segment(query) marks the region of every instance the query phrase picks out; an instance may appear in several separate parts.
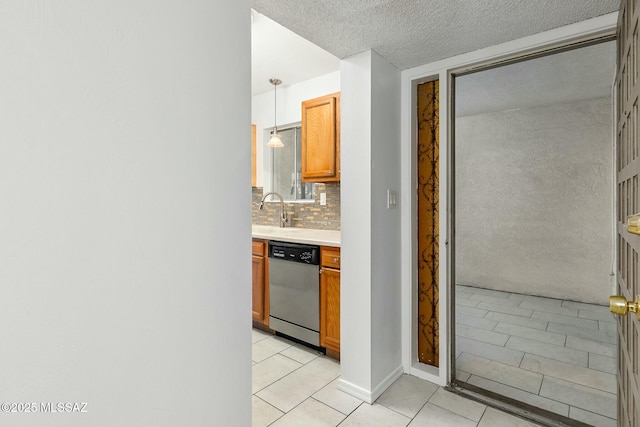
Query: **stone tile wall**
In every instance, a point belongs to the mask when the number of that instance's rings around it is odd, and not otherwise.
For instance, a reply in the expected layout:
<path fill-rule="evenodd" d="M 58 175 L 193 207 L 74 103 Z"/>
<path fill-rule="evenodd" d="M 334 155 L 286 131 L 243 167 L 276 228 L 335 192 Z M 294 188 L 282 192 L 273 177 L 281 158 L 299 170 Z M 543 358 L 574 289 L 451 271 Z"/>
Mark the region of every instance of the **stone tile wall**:
<path fill-rule="evenodd" d="M 287 226 L 290 227 L 335 230 L 340 230 L 341 221 L 340 218 L 340 183 L 317 183 L 313 194 L 314 202 L 307 202 L 285 203 L 285 209 L 289 214 L 292 219 Z M 253 187 L 252 192 L 252 223 L 256 225 L 268 225 L 279 226 L 279 202 L 266 202 L 262 211 L 257 208 L 263 195 L 263 188 L 259 187 Z M 320 198 L 319 193 L 326 193 L 327 203 L 324 207 L 320 205 Z"/>

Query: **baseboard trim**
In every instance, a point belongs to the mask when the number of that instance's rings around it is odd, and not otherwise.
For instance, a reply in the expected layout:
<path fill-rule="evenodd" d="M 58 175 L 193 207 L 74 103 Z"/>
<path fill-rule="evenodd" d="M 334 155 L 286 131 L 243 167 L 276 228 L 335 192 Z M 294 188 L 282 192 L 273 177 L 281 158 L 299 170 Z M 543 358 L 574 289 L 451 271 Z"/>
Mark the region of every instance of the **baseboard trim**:
<path fill-rule="evenodd" d="M 404 371 L 402 365 L 400 365 L 393 371 L 380 383 L 373 389 L 372 394 L 373 401 L 377 400 L 377 398 L 381 396 L 387 388 L 391 386 L 399 377 L 403 375 Z"/>
<path fill-rule="evenodd" d="M 384 391 L 404 373 L 402 366 L 400 365 L 375 387 L 371 391 L 340 378 L 337 385 L 338 389 L 355 397 L 369 404 L 371 404 L 384 393 Z"/>
<path fill-rule="evenodd" d="M 338 390 L 340 390 L 365 402 L 370 404 L 372 403 L 371 398 L 371 393 L 367 390 L 354 384 L 347 381 L 341 378 L 338 382 L 337 386 Z"/>

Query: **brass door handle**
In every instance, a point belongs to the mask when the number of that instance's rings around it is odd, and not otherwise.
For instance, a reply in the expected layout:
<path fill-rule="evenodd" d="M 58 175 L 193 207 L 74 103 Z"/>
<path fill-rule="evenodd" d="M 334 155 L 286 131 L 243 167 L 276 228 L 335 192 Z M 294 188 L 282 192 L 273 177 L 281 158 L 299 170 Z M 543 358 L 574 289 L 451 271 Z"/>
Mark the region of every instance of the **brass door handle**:
<path fill-rule="evenodd" d="M 635 214 L 627 217 L 626 225 L 627 223 L 627 231 L 634 234 L 640 234 L 640 213 Z"/>
<path fill-rule="evenodd" d="M 623 296 L 610 296 L 610 312 L 616 315 L 623 316 L 628 314 L 628 312 L 632 312 L 637 314 L 638 320 L 640 320 L 640 312 L 639 308 L 640 304 L 640 296 L 637 296 L 635 301 L 629 301 Z"/>

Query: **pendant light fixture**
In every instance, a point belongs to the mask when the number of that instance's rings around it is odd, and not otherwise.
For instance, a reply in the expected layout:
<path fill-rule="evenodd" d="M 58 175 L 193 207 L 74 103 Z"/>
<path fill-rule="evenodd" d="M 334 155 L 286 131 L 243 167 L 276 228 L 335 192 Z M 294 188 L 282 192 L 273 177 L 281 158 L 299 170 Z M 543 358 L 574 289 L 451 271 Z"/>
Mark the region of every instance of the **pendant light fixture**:
<path fill-rule="evenodd" d="M 277 86 L 283 82 L 277 78 L 269 79 L 269 82 L 274 85 L 274 128 L 268 143 L 267 144 L 268 147 L 276 148 L 280 148 L 284 147 L 284 145 L 279 134 L 277 132 L 277 118 L 276 111 L 277 103 L 276 90 Z"/>

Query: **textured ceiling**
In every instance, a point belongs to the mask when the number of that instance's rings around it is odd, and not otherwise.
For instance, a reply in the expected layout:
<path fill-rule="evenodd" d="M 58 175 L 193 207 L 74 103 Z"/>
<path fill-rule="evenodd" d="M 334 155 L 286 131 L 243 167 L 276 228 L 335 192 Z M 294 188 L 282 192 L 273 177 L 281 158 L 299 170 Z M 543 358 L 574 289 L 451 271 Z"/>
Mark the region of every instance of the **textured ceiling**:
<path fill-rule="evenodd" d="M 616 64 L 616 43 L 612 41 L 500 67 L 482 71 L 456 78 L 455 83 L 455 109 L 457 117 L 521 108 L 549 105 L 611 96 L 611 90 Z"/>
<path fill-rule="evenodd" d="M 616 11 L 620 0 L 388 0 L 252 0 L 253 8 L 341 59 L 367 50 L 373 49 L 401 70 L 405 69 L 584 20 Z"/>

